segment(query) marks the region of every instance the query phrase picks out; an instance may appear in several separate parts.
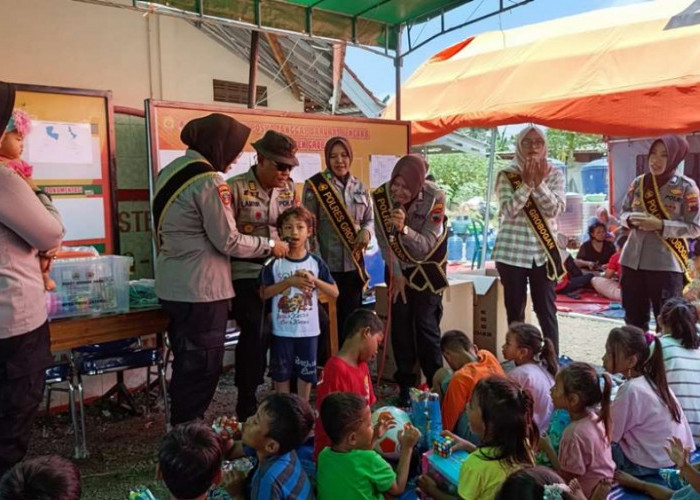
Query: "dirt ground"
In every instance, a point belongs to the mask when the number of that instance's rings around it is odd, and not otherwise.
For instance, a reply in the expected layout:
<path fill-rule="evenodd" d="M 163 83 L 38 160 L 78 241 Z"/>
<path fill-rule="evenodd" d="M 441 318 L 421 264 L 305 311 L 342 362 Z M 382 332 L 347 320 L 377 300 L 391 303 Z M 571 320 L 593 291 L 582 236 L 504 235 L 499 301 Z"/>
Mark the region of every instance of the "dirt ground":
<path fill-rule="evenodd" d="M 143 485 L 149 487 L 158 498 L 167 499 L 167 493 L 155 478 L 156 452 L 159 440 L 166 430 L 162 409 L 156 407 L 140 416 L 134 416 L 110 403 L 101 402 L 88 406 L 86 413 L 86 427 L 89 458 L 77 461 L 83 477 L 83 498 L 91 500 L 120 500 L 128 498 L 130 488 Z M 607 335 L 611 328 L 623 322 L 572 315 L 559 314 L 561 353 L 577 360 L 600 364 Z M 72 456 L 73 438 L 69 420 L 65 414 L 38 417 L 33 430 L 29 456 L 34 456 L 53 453 L 68 457 Z M 233 381 L 233 370 L 221 378 L 215 398 L 206 415 L 208 423 L 220 415 L 231 414 L 235 406 L 236 390 Z M 390 398 L 395 392 L 395 387 L 382 383 L 376 390 L 380 400 Z M 146 395 L 137 395 L 137 402 L 145 409 L 147 400 Z M 262 397 L 267 389 L 262 386 L 257 396 Z"/>

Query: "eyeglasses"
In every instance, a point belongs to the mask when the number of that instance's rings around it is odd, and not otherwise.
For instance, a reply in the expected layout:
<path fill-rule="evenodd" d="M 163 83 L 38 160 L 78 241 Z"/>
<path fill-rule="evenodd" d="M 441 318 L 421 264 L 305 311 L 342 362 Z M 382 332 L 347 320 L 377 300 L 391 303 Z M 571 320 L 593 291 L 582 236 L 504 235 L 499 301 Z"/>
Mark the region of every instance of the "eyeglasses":
<path fill-rule="evenodd" d="M 281 172 L 288 171 L 292 172 L 291 171 L 294 167 L 294 165 L 284 164 L 276 162 L 273 162 L 275 166 L 276 169 Z"/>
<path fill-rule="evenodd" d="M 529 139 L 522 139 L 521 144 L 525 147 L 535 146 L 536 147 L 543 147 L 545 143 L 545 141 L 541 139 L 537 139 L 533 140 Z"/>

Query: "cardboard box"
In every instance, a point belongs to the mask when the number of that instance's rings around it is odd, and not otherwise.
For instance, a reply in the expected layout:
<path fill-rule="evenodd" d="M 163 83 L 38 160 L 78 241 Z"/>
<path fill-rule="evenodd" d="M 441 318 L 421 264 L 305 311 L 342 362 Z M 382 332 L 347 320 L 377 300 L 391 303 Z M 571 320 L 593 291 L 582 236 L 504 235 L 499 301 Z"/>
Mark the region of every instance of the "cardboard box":
<path fill-rule="evenodd" d="M 443 292 L 443 314 L 440 325 L 441 332 L 456 329 L 464 332 L 473 340 L 474 323 L 474 305 L 475 297 L 473 280 L 469 279 L 453 277 L 449 277 L 450 287 Z M 385 284 L 375 286 L 376 299 L 375 310 L 380 317 L 386 322 L 389 302 L 387 295 L 387 288 Z M 396 368 L 391 344 L 389 344 L 383 379 L 392 379 Z"/>
<path fill-rule="evenodd" d="M 501 348 L 504 343 L 508 327 L 508 323 L 504 300 L 504 290 L 497 271 L 493 269 L 480 269 L 464 273 L 454 274 L 455 278 L 472 281 L 474 285 L 475 297 L 473 316 L 474 321 L 472 338 L 479 348 L 489 350 L 502 362 L 504 361 L 501 352 Z M 531 300 L 528 292 L 528 299 L 525 310 L 525 322 L 531 322 Z"/>

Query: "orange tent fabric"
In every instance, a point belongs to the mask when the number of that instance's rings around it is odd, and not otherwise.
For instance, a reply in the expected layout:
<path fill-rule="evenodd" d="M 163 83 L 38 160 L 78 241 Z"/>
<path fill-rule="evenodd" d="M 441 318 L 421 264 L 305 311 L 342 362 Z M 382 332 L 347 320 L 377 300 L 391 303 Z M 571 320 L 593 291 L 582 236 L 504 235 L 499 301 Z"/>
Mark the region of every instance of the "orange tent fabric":
<path fill-rule="evenodd" d="M 469 38 L 437 54 L 423 64 L 402 87 L 402 119 L 412 121 L 412 143 L 417 144 L 429 141 L 462 127 L 490 127 L 507 124 L 533 122 L 560 129 L 617 136 L 652 136 L 664 133 L 700 130 L 700 1 L 684 0 L 658 0 L 651 2 L 600 10 L 501 32 L 490 32 Z M 383 113 L 386 118 L 395 118 L 393 100 Z"/>

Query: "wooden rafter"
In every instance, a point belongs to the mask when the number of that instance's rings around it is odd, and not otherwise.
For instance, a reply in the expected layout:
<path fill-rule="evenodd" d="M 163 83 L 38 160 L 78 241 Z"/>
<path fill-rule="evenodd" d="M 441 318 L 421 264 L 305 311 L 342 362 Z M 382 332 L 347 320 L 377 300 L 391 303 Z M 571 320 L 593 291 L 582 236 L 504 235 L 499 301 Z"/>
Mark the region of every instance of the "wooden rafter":
<path fill-rule="evenodd" d="M 271 51 L 277 63 L 282 68 L 282 73 L 294 96 L 298 101 L 302 101 L 302 95 L 293 70 L 289 64 L 283 48 L 276 35 L 265 31 L 265 36 L 271 49 Z"/>

